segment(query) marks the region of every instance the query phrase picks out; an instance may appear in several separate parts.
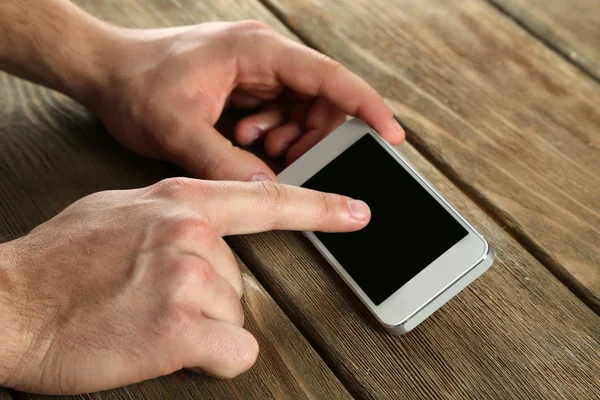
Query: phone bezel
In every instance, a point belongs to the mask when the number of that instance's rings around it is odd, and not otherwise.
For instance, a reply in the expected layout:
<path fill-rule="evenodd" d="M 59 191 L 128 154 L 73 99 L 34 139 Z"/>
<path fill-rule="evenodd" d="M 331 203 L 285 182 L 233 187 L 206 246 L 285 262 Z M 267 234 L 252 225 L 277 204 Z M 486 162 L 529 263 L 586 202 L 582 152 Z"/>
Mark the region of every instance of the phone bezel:
<path fill-rule="evenodd" d="M 312 232 L 304 233 L 331 264 L 382 324 L 389 328 L 400 326 L 433 301 L 471 271 L 487 257 L 490 251 L 488 243 L 478 231 L 473 227 L 421 176 L 386 142 L 368 125 L 360 119 L 352 119 L 338 128 L 278 175 L 279 183 L 300 186 L 325 166 L 366 134 L 370 135 L 415 179 L 469 232 L 466 236 L 397 290 L 379 305 L 375 305 L 323 244 Z"/>

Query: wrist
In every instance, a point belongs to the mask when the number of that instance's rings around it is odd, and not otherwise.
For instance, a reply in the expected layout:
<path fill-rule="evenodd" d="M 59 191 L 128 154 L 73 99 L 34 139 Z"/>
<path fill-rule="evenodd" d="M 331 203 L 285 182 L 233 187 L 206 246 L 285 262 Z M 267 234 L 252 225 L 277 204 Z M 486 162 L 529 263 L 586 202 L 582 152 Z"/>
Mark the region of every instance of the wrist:
<path fill-rule="evenodd" d="M 17 241 L 0 243 L 0 361 L 0 387 L 9 387 L 13 386 L 16 373 L 24 354 L 23 344 L 23 340 L 20 333 L 20 326 L 18 306 L 20 302 L 18 299 L 20 294 L 18 272 L 19 258 L 16 245 Z"/>
<path fill-rule="evenodd" d="M 136 53 L 136 47 L 134 30 L 110 25 L 101 22 L 94 35 L 97 39 L 93 45 L 88 51 L 89 57 L 86 65 L 77 66 L 77 84 L 66 94 L 78 101 L 98 117 L 107 108 L 112 108 L 115 104 L 111 105 L 113 93 L 122 89 L 122 86 L 127 84 L 127 80 L 124 76 L 129 64 L 136 61 L 132 53 Z"/>
<path fill-rule="evenodd" d="M 54 76 L 54 84 L 45 85 L 63 93 L 89 108 L 92 103 L 109 88 L 114 84 L 112 80 L 112 67 L 120 61 L 126 29 L 114 26 L 86 15 L 84 19 L 75 21 L 79 26 L 73 27 L 73 31 L 77 32 L 79 38 L 68 45 L 66 41 L 63 46 L 65 53 L 65 63 L 47 66 Z"/>
<path fill-rule="evenodd" d="M 114 52 L 118 45 L 121 32 L 125 30 L 102 21 L 88 14 L 69 1 L 57 0 L 25 0 L 19 1 L 0 2 L 0 20 L 5 22 L 0 24 L 0 69 L 12 74 L 63 93 L 80 102 L 84 103 L 98 92 L 98 87 L 107 87 L 106 65 L 116 62 Z"/>

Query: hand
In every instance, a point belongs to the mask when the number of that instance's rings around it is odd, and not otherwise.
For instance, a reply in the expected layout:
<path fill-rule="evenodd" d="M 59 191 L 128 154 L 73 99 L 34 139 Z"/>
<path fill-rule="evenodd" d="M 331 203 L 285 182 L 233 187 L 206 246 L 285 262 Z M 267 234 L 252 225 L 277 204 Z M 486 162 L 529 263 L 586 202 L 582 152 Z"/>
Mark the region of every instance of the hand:
<path fill-rule="evenodd" d="M 182 166 L 199 178 L 230 180 L 276 180 L 275 174 L 257 157 L 233 145 L 213 127 L 226 106 L 257 110 L 235 126 L 235 140 L 244 147 L 264 138 L 265 152 L 272 157 L 286 156 L 288 164 L 296 159 L 343 122 L 348 114 L 362 118 L 393 144 L 399 144 L 404 138 L 404 132 L 383 100 L 369 85 L 332 59 L 282 36 L 255 20 L 232 23 L 209 23 L 179 28 L 148 30 L 119 30 L 113 45 L 107 47 L 105 81 L 83 102 L 104 121 L 107 128 L 117 140 L 130 149 L 150 157 L 168 160 Z"/>
<path fill-rule="evenodd" d="M 241 306 L 242 280 L 234 256 L 221 236 L 279 229 L 330 231 L 349 231 L 361 229 L 369 222 L 370 214 L 366 204 L 340 196 L 266 182 L 244 183 L 202 181 L 175 177 L 146 188 L 126 191 L 105 191 L 83 198 L 21 239 L 0 245 L 0 261 L 13 260 L 0 268 L 0 385 L 32 392 L 71 394 L 107 389 L 167 374 L 182 368 L 195 369 L 214 376 L 228 378 L 236 376 L 250 367 L 257 357 L 258 345 L 253 336 L 242 328 L 244 318 Z"/>

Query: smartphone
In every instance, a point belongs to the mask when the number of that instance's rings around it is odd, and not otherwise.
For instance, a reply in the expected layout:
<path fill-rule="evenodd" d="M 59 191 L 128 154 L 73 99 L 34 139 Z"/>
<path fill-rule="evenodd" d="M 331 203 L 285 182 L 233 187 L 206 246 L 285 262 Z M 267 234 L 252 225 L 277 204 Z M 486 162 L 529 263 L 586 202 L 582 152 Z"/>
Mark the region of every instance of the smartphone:
<path fill-rule="evenodd" d="M 371 209 L 371 220 L 365 228 L 357 232 L 339 233 L 305 232 L 308 238 L 336 270 L 381 324 L 392 334 L 404 334 L 410 331 L 490 267 L 494 258 L 494 252 L 481 234 L 470 224 L 382 138 L 361 119 L 352 119 L 338 128 L 278 175 L 280 183 L 340 194 L 365 201 Z"/>

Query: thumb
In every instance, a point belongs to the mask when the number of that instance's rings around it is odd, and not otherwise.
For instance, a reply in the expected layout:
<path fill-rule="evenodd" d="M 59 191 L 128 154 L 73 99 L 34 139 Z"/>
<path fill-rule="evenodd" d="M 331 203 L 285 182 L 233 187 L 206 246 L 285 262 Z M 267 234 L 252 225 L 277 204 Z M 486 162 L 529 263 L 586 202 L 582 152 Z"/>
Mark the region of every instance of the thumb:
<path fill-rule="evenodd" d="M 218 180 L 245 181 L 269 180 L 275 182 L 277 181 L 276 175 L 264 162 L 254 155 L 234 145 L 212 126 L 206 124 L 199 129 L 195 128 L 182 142 L 179 151 L 175 152 L 172 161 L 182 166 L 196 177 L 205 179 Z"/>

